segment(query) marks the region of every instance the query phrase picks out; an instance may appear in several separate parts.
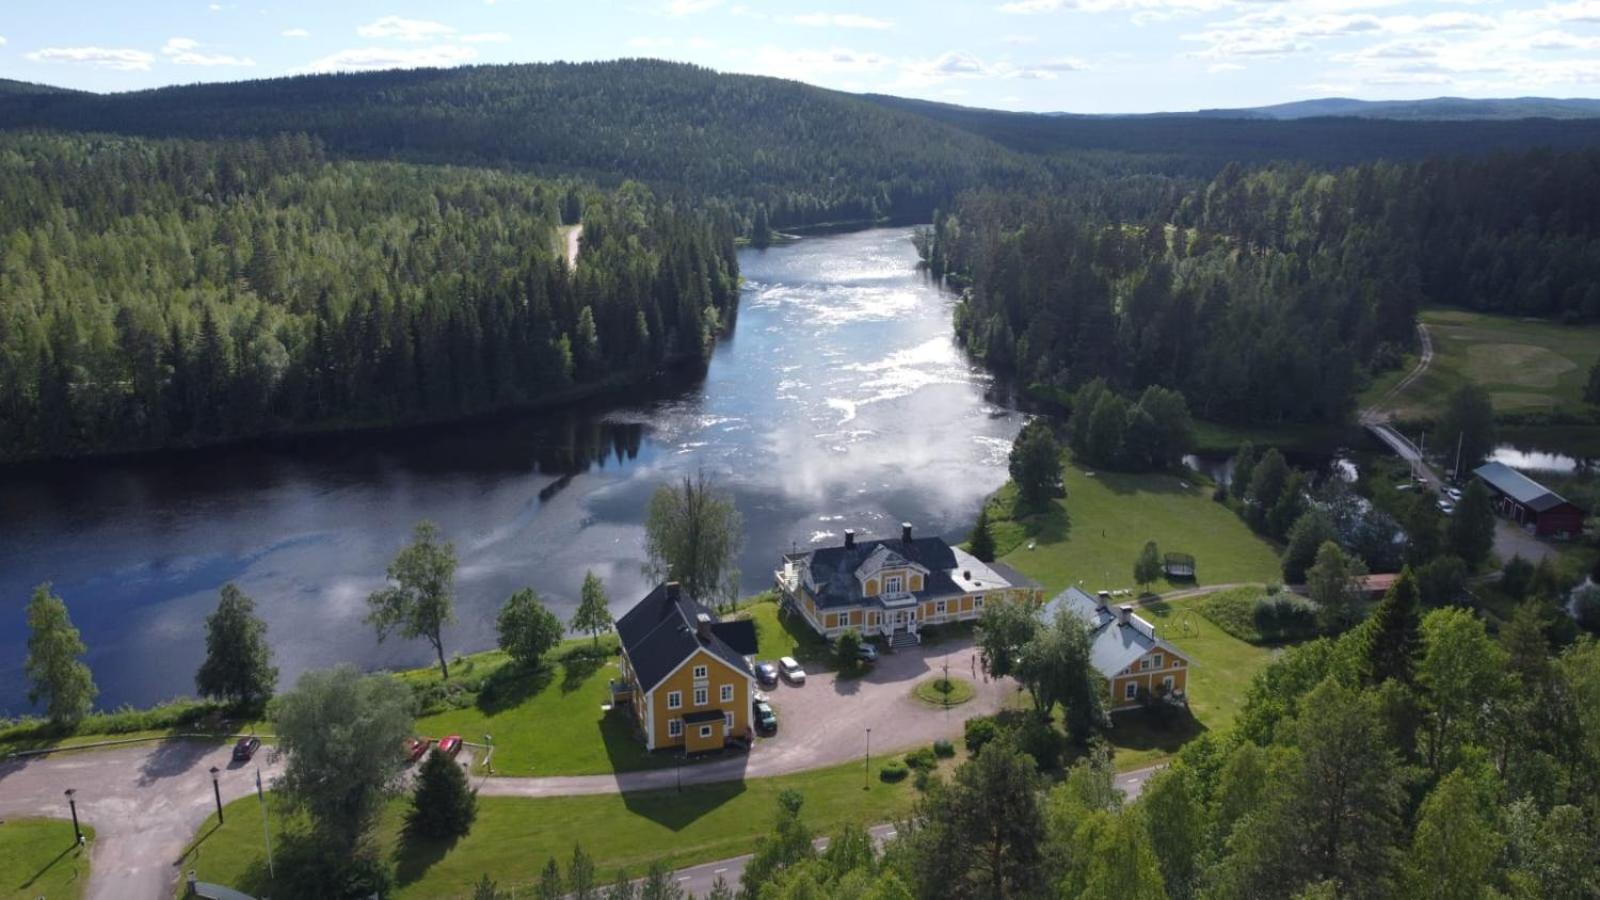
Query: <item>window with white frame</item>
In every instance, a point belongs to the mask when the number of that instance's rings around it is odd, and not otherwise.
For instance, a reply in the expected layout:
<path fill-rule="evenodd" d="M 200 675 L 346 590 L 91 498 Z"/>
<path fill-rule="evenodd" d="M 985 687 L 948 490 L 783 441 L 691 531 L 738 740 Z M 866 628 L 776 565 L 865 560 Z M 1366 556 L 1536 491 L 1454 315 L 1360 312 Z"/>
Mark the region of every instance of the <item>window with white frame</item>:
<path fill-rule="evenodd" d="M 701 725 L 699 732 L 699 736 L 703 739 L 707 739 L 712 737 L 713 730 L 713 726 L 707 725 Z"/>
<path fill-rule="evenodd" d="M 973 606 L 975 610 L 981 611 L 984 606 L 984 599 L 983 595 L 975 595 L 973 599 Z"/>
<path fill-rule="evenodd" d="M 1174 677 L 1169 675 L 1163 678 L 1162 683 L 1166 693 L 1169 695 L 1173 693 L 1175 685 Z"/>
<path fill-rule="evenodd" d="M 693 678 L 696 680 L 705 680 L 708 676 L 708 667 L 704 665 L 698 665 L 693 668 Z"/>
<path fill-rule="evenodd" d="M 683 723 L 681 719 L 671 719 L 668 723 L 668 729 L 669 737 L 681 737 L 683 732 Z"/>
<path fill-rule="evenodd" d="M 703 686 L 694 688 L 693 700 L 695 706 L 705 706 L 709 701 L 709 689 Z"/>
<path fill-rule="evenodd" d="M 901 576 L 896 575 L 886 577 L 885 582 L 885 593 L 890 594 L 899 593 L 903 591 L 903 580 Z"/>
<path fill-rule="evenodd" d="M 723 684 L 720 689 L 720 699 L 722 703 L 732 702 L 734 698 L 734 686 L 730 684 Z"/>
<path fill-rule="evenodd" d="M 735 717 L 733 712 L 729 711 L 725 711 L 724 716 L 725 731 L 730 734 L 735 726 Z"/>
<path fill-rule="evenodd" d="M 1151 667 L 1152 658 L 1147 657 L 1140 660 L 1139 667 L 1141 671 L 1148 671 Z"/>
<path fill-rule="evenodd" d="M 1125 699 L 1133 700 L 1137 697 L 1138 684 L 1134 682 L 1128 682 L 1125 686 Z"/>
<path fill-rule="evenodd" d="M 682 695 L 680 691 L 670 691 L 667 696 L 667 709 L 679 709 L 682 705 Z"/>
<path fill-rule="evenodd" d="M 946 601 L 940 599 L 936 604 L 935 614 L 940 615 L 944 615 L 946 612 Z"/>
<path fill-rule="evenodd" d="M 1158 670 L 1163 668 L 1163 654 L 1155 654 L 1152 658 L 1152 668 Z"/>

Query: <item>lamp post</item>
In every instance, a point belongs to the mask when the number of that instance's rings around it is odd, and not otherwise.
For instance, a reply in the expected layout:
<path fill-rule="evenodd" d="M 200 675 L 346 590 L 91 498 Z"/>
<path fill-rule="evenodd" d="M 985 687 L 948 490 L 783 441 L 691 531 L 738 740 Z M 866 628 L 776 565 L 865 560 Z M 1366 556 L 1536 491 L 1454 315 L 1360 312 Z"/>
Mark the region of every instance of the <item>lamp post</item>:
<path fill-rule="evenodd" d="M 866 749 L 864 763 L 863 790 L 870 790 L 870 739 L 872 728 L 866 727 Z"/>
<path fill-rule="evenodd" d="M 219 770 L 217 766 L 213 766 L 209 769 L 212 778 L 218 819 L 219 826 L 224 823 L 222 803 L 220 799 Z"/>
<path fill-rule="evenodd" d="M 76 811 L 75 800 L 76 788 L 69 788 L 65 790 L 65 795 L 69 803 L 76 841 L 80 846 L 84 841 Z"/>

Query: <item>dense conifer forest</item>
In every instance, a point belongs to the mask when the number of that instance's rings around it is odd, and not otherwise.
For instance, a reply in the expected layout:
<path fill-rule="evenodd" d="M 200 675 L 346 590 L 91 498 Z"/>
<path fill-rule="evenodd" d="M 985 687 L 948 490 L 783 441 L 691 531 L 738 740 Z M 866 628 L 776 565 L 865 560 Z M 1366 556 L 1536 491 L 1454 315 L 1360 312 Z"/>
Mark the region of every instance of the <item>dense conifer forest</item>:
<path fill-rule="evenodd" d="M 1130 190 L 1110 181 L 1098 191 L 1050 198 L 984 191 L 964 196 L 918 242 L 931 267 L 971 283 L 956 320 L 959 337 L 990 366 L 1062 392 L 1102 377 L 1127 390 L 1159 385 L 1180 387 L 1200 417 L 1233 422 L 1339 421 L 1351 412 L 1356 394 L 1370 374 L 1396 366 L 1413 343 L 1416 313 L 1425 303 L 1584 322 L 1600 315 L 1600 151 L 1540 152 L 1413 163 L 1373 163 L 1330 172 L 1299 165 L 1228 166 L 1210 182 L 1189 192 L 1153 191 L 1135 179 Z"/>
<path fill-rule="evenodd" d="M 774 227 L 842 220 L 871 221 L 882 216 L 928 218 L 935 206 L 959 190 L 981 184 L 1017 186 L 1043 172 L 1039 165 L 986 139 L 907 111 L 893 110 L 859 97 L 772 78 L 721 74 L 699 67 L 648 59 L 597 63 L 486 66 L 295 77 L 222 84 L 201 84 L 109 96 L 82 94 L 0 96 L 0 123 L 159 136 L 266 137 L 283 131 L 313 134 L 339 155 L 532 169 L 545 174 L 574 174 L 608 183 L 636 177 L 661 192 L 738 199 L 747 223 L 764 204 Z"/>
<path fill-rule="evenodd" d="M 632 181 L 611 192 L 486 170 L 330 160 L 319 141 L 302 135 L 217 143 L 15 134 L 0 137 L 0 460 L 209 443 L 296 428 L 425 420 L 562 397 L 581 386 L 641 376 L 678 361 L 701 362 L 738 303 L 733 221 L 717 208 L 683 210 Z M 580 263 L 570 272 L 555 237 L 562 215 L 581 210 L 584 228 Z"/>

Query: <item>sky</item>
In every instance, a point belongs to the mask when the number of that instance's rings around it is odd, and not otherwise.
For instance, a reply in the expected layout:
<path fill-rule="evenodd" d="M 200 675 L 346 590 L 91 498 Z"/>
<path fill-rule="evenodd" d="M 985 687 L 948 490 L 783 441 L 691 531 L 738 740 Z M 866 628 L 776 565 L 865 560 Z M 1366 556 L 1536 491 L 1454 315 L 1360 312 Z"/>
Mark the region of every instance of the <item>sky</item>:
<path fill-rule="evenodd" d="M 1600 0 L 893 0 L 574 0 L 457 0 L 448 3 L 399 0 L 197 0 L 82 0 L 72 3 L 6 0 L 0 4 L 0 77 L 106 92 L 184 83 L 401 67 L 653 57 L 687 61 L 724 71 L 772 75 L 855 92 L 877 92 L 1001 109 L 1103 113 L 1251 106 L 1324 96 L 1401 99 L 1446 95 L 1600 97 Z"/>

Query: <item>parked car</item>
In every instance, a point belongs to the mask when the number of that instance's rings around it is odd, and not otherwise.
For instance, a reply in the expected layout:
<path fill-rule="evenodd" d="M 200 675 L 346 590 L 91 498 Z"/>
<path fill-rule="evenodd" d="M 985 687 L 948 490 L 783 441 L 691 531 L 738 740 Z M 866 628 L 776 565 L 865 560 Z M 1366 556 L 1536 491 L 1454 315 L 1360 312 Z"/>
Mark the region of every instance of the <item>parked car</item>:
<path fill-rule="evenodd" d="M 1462 490 L 1453 486 L 1448 486 L 1443 489 L 1443 493 L 1445 494 L 1453 501 L 1459 502 L 1462 496 Z"/>
<path fill-rule="evenodd" d="M 408 762 L 414 763 L 421 759 L 426 753 L 430 746 L 430 740 L 423 738 L 408 738 L 405 742 L 405 748 L 407 755 Z"/>
<path fill-rule="evenodd" d="M 796 685 L 803 685 L 806 680 L 806 673 L 795 658 L 784 656 L 777 663 L 782 676 L 787 681 Z"/>
<path fill-rule="evenodd" d="M 758 690 L 752 691 L 752 702 L 768 702 L 770 698 L 764 691 Z"/>
<path fill-rule="evenodd" d="M 777 668 L 771 662 L 761 662 L 756 664 L 755 669 L 755 674 L 758 681 L 761 685 L 770 687 L 778 685 L 779 675 Z"/>
<path fill-rule="evenodd" d="M 1455 509 L 1454 503 L 1447 499 L 1441 499 L 1436 504 L 1438 509 L 1445 515 L 1452 515 Z"/>
<path fill-rule="evenodd" d="M 248 736 L 240 739 L 235 745 L 232 755 L 233 760 L 237 762 L 247 762 L 252 759 L 254 754 L 261 747 L 261 740 L 254 736 Z"/>
<path fill-rule="evenodd" d="M 772 734 L 776 732 L 778 727 L 777 718 L 774 710 L 770 704 L 764 701 L 758 701 L 753 704 L 753 718 L 757 731 L 762 734 Z"/>
<path fill-rule="evenodd" d="M 438 743 L 437 748 L 440 753 L 452 757 L 456 756 L 460 751 L 462 747 L 462 738 L 458 735 L 451 735 L 441 739 Z"/>
<path fill-rule="evenodd" d="M 875 663 L 878 659 L 879 653 L 877 648 L 874 644 L 863 642 L 859 647 L 858 654 L 858 658 L 861 662 L 868 663 Z"/>

